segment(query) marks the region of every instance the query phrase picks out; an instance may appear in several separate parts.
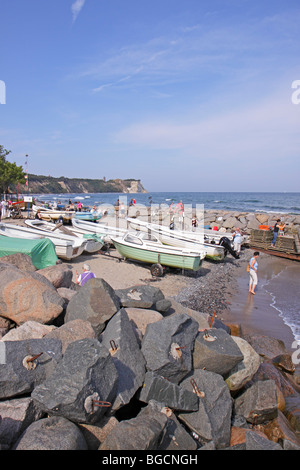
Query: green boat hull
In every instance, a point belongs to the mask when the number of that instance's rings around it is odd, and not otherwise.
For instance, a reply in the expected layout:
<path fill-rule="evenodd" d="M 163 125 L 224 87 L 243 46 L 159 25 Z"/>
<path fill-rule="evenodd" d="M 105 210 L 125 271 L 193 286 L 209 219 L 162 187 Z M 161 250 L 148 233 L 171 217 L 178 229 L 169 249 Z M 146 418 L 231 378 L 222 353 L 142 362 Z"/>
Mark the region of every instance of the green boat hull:
<path fill-rule="evenodd" d="M 154 264 L 158 263 L 164 266 L 179 268 L 195 271 L 198 271 L 200 268 L 203 260 L 201 256 L 185 256 L 181 254 L 176 254 L 152 251 L 150 250 L 146 250 L 142 248 L 134 247 L 119 243 L 114 240 L 115 247 L 120 254 L 126 259 L 130 259 L 140 261 L 147 263 Z"/>

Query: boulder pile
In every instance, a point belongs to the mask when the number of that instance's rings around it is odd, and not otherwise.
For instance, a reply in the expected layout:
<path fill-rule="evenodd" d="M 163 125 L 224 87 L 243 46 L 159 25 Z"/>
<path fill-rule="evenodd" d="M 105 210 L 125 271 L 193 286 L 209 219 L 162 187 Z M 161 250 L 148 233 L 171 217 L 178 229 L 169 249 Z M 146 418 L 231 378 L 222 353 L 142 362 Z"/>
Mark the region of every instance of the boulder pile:
<path fill-rule="evenodd" d="M 298 215 L 275 213 L 258 213 L 222 210 L 205 210 L 204 215 L 204 224 L 213 227 L 218 227 L 219 230 L 234 231 L 237 227 L 246 234 L 250 234 L 252 229 L 258 229 L 260 225 L 267 225 L 273 227 L 278 219 L 282 220 L 286 225 L 286 230 L 294 230 L 300 234 L 300 216 Z"/>
<path fill-rule="evenodd" d="M 149 285 L 133 286 L 127 289 L 115 290 L 102 279 L 90 279 L 82 288 L 72 284 L 71 267 L 66 264 L 36 271 L 27 259 L 19 267 L 7 257 L 0 264 L 0 449 L 5 450 L 149 450 L 185 451 L 230 449 L 267 450 L 300 449 L 299 387 L 291 358 L 279 340 L 253 335 L 246 337 L 231 335 L 231 327 L 204 313 L 187 308 L 164 296 L 159 288 Z"/>

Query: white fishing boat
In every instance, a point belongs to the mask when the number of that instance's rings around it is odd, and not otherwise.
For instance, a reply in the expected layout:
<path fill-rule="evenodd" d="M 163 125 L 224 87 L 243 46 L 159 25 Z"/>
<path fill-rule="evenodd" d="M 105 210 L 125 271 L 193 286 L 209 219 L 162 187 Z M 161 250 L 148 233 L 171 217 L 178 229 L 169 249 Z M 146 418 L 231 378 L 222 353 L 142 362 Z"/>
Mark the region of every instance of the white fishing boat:
<path fill-rule="evenodd" d="M 99 251 L 103 247 L 104 243 L 103 239 L 99 237 L 95 237 L 93 234 L 77 233 L 72 232 L 70 229 L 59 223 L 57 224 L 37 219 L 26 219 L 25 224 L 30 227 L 41 231 L 53 233 L 60 236 L 62 238 L 68 240 L 73 240 L 74 238 L 78 238 L 82 241 L 86 241 L 86 244 L 84 250 L 89 253 L 94 253 Z"/>
<path fill-rule="evenodd" d="M 80 220 L 73 218 L 72 221 L 72 230 L 80 231 L 82 233 L 91 233 L 99 235 L 104 237 L 104 241 L 107 243 L 111 243 L 111 237 L 118 237 L 122 236 L 127 233 L 128 230 L 120 227 L 110 226 L 98 223 L 88 221 Z"/>
<path fill-rule="evenodd" d="M 197 250 L 182 249 L 178 247 L 174 247 L 163 245 L 158 239 L 154 240 L 151 236 L 149 240 L 145 235 L 141 236 L 137 235 L 133 232 L 128 232 L 121 237 L 112 237 L 112 241 L 119 254 L 125 259 L 130 259 L 151 264 L 151 270 L 152 274 L 157 276 L 163 274 L 163 266 L 185 269 L 195 271 L 199 270 L 205 257 L 206 253 L 204 250 L 199 251 Z"/>
<path fill-rule="evenodd" d="M 32 208 L 32 210 L 34 214 L 34 215 L 39 211 L 41 219 L 48 221 L 52 221 L 63 220 L 63 222 L 68 223 L 69 223 L 74 216 L 75 215 L 75 211 L 73 211 L 57 210 L 44 207 L 35 205 L 33 203 Z"/>
<path fill-rule="evenodd" d="M 0 234 L 9 237 L 29 239 L 36 239 L 47 238 L 51 240 L 54 244 L 56 253 L 59 258 L 66 260 L 71 260 L 76 257 L 82 254 L 84 250 L 86 245 L 86 240 L 83 241 L 78 238 L 76 241 L 75 236 L 73 240 L 63 238 L 58 234 L 52 233 L 45 231 L 40 230 L 29 227 L 12 224 L 0 223 Z"/>
<path fill-rule="evenodd" d="M 126 218 L 132 228 L 146 232 L 148 231 L 155 234 L 163 244 L 171 246 L 189 249 L 203 249 L 206 253 L 206 258 L 214 260 L 223 260 L 227 253 L 227 249 L 222 245 L 217 244 L 204 239 L 204 234 L 199 232 L 192 232 L 173 230 L 161 225 L 149 223 L 138 219 Z"/>

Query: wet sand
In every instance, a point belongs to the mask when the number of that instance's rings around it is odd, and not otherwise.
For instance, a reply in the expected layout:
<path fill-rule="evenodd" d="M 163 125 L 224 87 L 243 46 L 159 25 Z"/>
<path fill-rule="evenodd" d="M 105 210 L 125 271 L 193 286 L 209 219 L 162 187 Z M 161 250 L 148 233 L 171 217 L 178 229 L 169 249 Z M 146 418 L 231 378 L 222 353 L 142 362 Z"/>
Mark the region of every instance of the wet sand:
<path fill-rule="evenodd" d="M 235 286 L 227 291 L 227 299 L 230 303 L 229 307 L 221 315 L 224 322 L 242 325 L 241 326 L 243 334 L 250 333 L 255 333 L 276 338 L 282 340 L 285 344 L 287 351 L 293 352 L 292 345 L 295 340 L 294 335 L 290 327 L 286 324 L 276 308 L 272 307 L 273 298 L 265 288 L 267 282 L 283 270 L 292 263 L 294 267 L 296 262 L 279 258 L 269 255 L 261 253 L 258 260 L 258 283 L 255 296 L 249 293 L 249 275 L 246 271 L 247 258 L 237 274 L 236 279 Z M 284 282 L 288 284 L 289 280 L 286 276 Z"/>

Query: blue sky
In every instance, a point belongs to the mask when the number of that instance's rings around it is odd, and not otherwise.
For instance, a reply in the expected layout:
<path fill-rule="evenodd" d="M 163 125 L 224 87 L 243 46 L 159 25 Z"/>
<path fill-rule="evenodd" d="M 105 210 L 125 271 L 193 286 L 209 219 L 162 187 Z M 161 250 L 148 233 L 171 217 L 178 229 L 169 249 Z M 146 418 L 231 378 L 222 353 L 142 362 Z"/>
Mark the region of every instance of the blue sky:
<path fill-rule="evenodd" d="M 300 79 L 300 5 L 298 0 L 206 0 L 109 0 L 0 0 L 1 31 L 0 64 L 0 83 L 5 84 L 6 97 L 5 104 L 0 104 L 0 144 L 12 151 L 8 159 L 24 167 L 27 153 L 29 173 L 44 175 L 91 178 L 137 178 L 151 191 L 299 191 L 300 159 L 300 90 L 292 89 L 292 83 Z"/>

